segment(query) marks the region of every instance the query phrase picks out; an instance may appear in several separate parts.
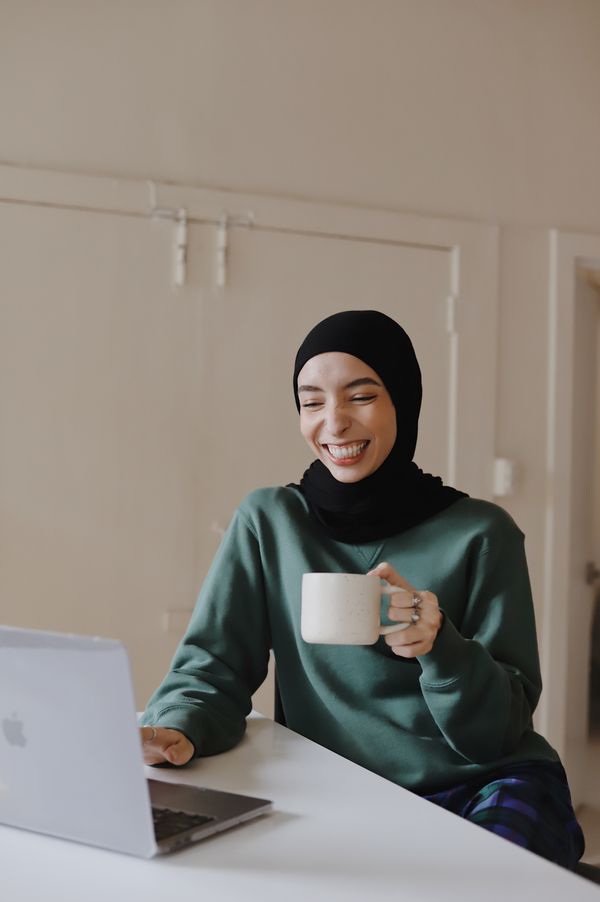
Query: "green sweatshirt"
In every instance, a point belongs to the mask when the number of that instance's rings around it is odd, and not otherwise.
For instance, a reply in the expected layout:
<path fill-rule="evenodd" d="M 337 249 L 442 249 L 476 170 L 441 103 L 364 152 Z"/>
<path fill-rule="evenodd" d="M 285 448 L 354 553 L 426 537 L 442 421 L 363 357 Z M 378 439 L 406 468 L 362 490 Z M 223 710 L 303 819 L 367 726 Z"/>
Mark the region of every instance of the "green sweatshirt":
<path fill-rule="evenodd" d="M 414 528 L 384 540 L 349 546 L 320 535 L 299 492 L 290 487 L 261 488 L 248 496 L 237 510 L 206 578 L 188 628 L 165 679 L 150 700 L 142 722 L 181 730 L 193 743 L 199 756 L 215 754 L 234 746 L 243 735 L 253 693 L 266 677 L 270 647 L 274 652 L 282 700 L 288 727 L 341 755 L 409 789 L 423 794 L 452 786 L 511 761 L 558 761 L 555 751 L 533 730 L 531 718 L 541 690 L 534 615 L 522 533 L 507 513 L 490 502 L 466 498 Z M 300 633 L 301 584 L 303 572 L 330 571 L 363 573 L 386 560 L 416 588 L 434 592 L 446 617 L 431 652 L 411 662 L 394 656 L 382 639 L 370 647 L 305 644 Z M 387 599 L 382 597 L 382 620 L 386 622 Z"/>

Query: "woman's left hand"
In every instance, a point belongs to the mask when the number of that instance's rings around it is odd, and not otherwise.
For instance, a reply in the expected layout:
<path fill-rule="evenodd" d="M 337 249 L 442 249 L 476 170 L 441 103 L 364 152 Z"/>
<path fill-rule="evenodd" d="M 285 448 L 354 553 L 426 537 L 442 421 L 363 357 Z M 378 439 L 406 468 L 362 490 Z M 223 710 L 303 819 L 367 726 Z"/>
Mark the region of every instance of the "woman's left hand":
<path fill-rule="evenodd" d="M 415 611 L 419 614 L 419 619 L 404 630 L 389 633 L 383 637 L 394 654 L 407 658 L 413 658 L 427 654 L 432 648 L 443 621 L 443 615 L 440 611 L 437 596 L 433 592 L 417 590 L 386 562 L 382 562 L 369 573 L 387 581 L 392 586 L 397 586 L 401 591 L 391 594 L 388 615 L 389 621 L 410 622 Z M 415 595 L 421 599 L 421 604 L 415 609 L 412 600 Z"/>

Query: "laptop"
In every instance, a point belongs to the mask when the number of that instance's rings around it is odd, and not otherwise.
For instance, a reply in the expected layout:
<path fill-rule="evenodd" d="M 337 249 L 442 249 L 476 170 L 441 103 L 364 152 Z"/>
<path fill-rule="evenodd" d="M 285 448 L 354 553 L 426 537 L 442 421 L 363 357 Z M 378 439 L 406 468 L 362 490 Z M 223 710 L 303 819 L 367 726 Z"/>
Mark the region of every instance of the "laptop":
<path fill-rule="evenodd" d="M 0 626 L 0 823 L 147 858 L 176 850 L 265 813 L 273 806 L 269 800 L 146 778 L 128 659 L 124 645 L 114 640 Z"/>

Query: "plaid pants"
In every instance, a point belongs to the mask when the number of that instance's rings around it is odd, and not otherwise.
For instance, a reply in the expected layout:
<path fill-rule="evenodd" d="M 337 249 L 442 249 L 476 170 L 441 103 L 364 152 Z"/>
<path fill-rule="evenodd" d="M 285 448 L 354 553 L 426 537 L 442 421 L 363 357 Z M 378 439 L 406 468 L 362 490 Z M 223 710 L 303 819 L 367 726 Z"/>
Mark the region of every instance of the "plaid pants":
<path fill-rule="evenodd" d="M 585 848 L 583 833 L 574 813 L 566 775 L 560 763 L 525 762 L 500 769 L 477 780 L 423 797 L 428 800 L 480 826 L 568 869 L 574 869 Z"/>

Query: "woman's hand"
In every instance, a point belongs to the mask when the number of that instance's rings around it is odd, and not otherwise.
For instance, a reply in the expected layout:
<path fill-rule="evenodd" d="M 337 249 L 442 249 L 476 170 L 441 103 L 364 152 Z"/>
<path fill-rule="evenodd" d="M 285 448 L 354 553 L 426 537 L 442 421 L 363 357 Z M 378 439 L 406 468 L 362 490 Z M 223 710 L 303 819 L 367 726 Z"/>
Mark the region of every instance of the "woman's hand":
<path fill-rule="evenodd" d="M 140 727 L 143 751 L 144 764 L 151 765 L 167 762 L 176 765 L 183 765 L 190 761 L 194 754 L 195 750 L 193 745 L 184 734 L 176 730 L 165 728 L 149 726 Z"/>
<path fill-rule="evenodd" d="M 404 630 L 390 633 L 383 637 L 394 653 L 405 658 L 413 658 L 427 654 L 432 648 L 443 621 L 436 595 L 428 591 L 417 590 L 386 562 L 381 562 L 367 575 L 375 575 L 402 590 L 389 596 L 390 600 L 388 611 L 389 621 L 412 622 L 415 611 L 419 614 L 419 619 Z M 411 601 L 415 595 L 421 599 L 421 603 L 416 609 Z"/>

